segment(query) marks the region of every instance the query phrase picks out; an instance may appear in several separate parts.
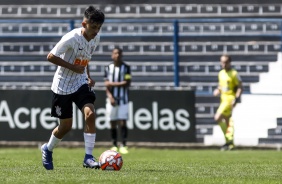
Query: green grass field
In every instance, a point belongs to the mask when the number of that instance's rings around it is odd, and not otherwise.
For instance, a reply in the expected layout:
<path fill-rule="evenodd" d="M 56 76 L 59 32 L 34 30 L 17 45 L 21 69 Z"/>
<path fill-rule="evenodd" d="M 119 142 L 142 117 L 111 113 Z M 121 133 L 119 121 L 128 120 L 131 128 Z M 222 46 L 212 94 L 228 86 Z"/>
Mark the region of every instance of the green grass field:
<path fill-rule="evenodd" d="M 124 165 L 120 171 L 106 171 L 82 168 L 82 161 L 84 154 L 84 148 L 56 148 L 53 155 L 54 165 L 54 171 L 46 171 L 41 164 L 41 154 L 39 149 L 33 148 L 0 148 L 0 183 L 11 183 L 15 184 L 20 183 L 57 183 L 55 184 L 63 183 L 67 184 L 78 183 L 82 184 L 91 183 L 128 183 L 132 184 L 139 183 L 145 184 L 158 183 L 162 183 L 167 184 L 174 183 L 178 184 L 183 183 L 213 183 L 217 184 L 222 183 L 255 183 L 253 184 L 262 183 L 268 184 L 275 183 L 282 183 L 282 152 L 271 150 L 239 150 L 228 152 L 221 152 L 217 150 L 196 150 L 156 149 L 134 148 L 130 149 L 129 155 L 123 155 Z M 106 148 L 96 148 L 94 152 L 97 158 Z"/>

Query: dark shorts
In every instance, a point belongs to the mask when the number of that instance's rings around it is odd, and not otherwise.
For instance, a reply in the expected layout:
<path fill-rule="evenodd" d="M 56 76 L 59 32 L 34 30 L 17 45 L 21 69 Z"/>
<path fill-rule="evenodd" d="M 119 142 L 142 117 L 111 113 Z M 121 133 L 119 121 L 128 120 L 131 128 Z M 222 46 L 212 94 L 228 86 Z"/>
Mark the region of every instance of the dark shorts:
<path fill-rule="evenodd" d="M 94 103 L 96 99 L 95 92 L 90 89 L 88 85 L 89 84 L 85 84 L 79 88 L 75 93 L 67 95 L 61 95 L 54 93 L 53 92 L 52 106 L 51 115 L 52 117 L 56 117 L 62 119 L 72 118 L 72 109 L 73 111 L 72 103 L 74 102 L 81 111 L 83 107 L 87 104 L 94 104 Z"/>

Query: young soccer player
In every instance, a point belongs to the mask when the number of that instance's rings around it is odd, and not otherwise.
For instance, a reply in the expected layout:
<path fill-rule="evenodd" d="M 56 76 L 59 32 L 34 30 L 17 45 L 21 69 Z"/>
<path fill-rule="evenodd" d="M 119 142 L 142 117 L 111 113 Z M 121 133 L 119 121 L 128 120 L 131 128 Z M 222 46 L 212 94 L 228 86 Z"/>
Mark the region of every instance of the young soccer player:
<path fill-rule="evenodd" d="M 220 58 L 220 62 L 222 69 L 218 74 L 218 78 L 219 82 L 218 84 L 218 88 L 214 90 L 214 96 L 220 95 L 220 104 L 214 117 L 215 121 L 218 123 L 222 130 L 226 140 L 226 144 L 222 146 L 221 150 L 230 150 L 234 149 L 234 124 L 232 118 L 232 111 L 239 99 L 242 93 L 242 81 L 238 73 L 235 69 L 231 68 L 231 57 L 228 55 L 222 55 Z"/>
<path fill-rule="evenodd" d="M 54 169 L 52 157 L 53 150 L 62 139 L 72 128 L 72 103 L 76 104 L 83 114 L 85 119 L 84 137 L 85 145 L 85 154 L 83 162 L 83 166 L 87 168 L 99 168 L 99 164 L 93 156 L 93 151 L 96 137 L 95 118 L 94 102 L 96 98 L 93 89 L 95 82 L 90 76 L 89 67 L 89 62 L 99 42 L 100 38 L 98 34 L 104 21 L 104 13 L 90 5 L 85 11 L 82 23 L 82 27 L 74 29 L 68 33 L 64 35 L 61 39 L 50 52 L 47 57 L 48 61 L 58 66 L 54 76 L 51 89 L 53 93 L 51 116 L 59 118 L 60 122 L 58 126 L 54 129 L 48 142 L 41 147 L 42 155 L 42 160 L 43 166 L 48 170 Z"/>
<path fill-rule="evenodd" d="M 110 150 L 118 151 L 123 154 L 128 154 L 128 149 L 126 145 L 128 131 L 126 122 L 128 118 L 129 87 L 131 82 L 131 75 L 130 66 L 122 61 L 122 50 L 119 48 L 115 48 L 112 52 L 111 59 L 112 57 L 113 62 L 108 65 L 105 69 L 105 73 L 104 78 L 105 82 L 107 99 L 106 102 L 106 107 L 107 115 L 110 121 L 111 125 L 111 137 L 113 142 L 113 146 Z M 122 142 L 121 146 L 120 146 L 118 150 L 117 137 L 117 131 L 118 125 L 120 126 Z"/>

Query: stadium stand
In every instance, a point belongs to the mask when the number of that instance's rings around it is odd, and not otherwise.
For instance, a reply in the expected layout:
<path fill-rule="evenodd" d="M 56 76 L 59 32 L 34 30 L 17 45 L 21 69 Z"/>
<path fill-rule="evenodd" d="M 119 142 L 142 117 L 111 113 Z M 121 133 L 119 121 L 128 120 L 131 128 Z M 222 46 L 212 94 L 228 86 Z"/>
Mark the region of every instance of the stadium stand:
<path fill-rule="evenodd" d="M 122 4 L 114 5 L 96 4 L 107 14 L 107 19 L 101 31 L 102 39 L 101 43 L 94 58 L 95 65 L 91 66 L 91 71 L 97 78 L 97 87 L 103 87 L 102 78 L 103 69 L 107 62 L 112 49 L 117 45 L 123 49 L 125 54 L 125 60 L 131 64 L 134 77 L 133 89 L 174 89 L 173 77 L 174 73 L 173 58 L 174 51 L 173 38 L 174 28 L 173 23 L 175 19 L 179 19 L 179 55 L 180 87 L 196 90 L 197 142 L 204 142 L 204 135 L 212 135 L 214 126 L 213 115 L 218 105 L 218 99 L 211 96 L 213 90 L 217 85 L 217 73 L 220 69 L 218 58 L 223 53 L 230 53 L 233 58 L 233 65 L 240 73 L 244 82 L 244 93 L 250 93 L 250 85 L 259 81 L 259 73 L 268 72 L 268 64 L 276 60 L 276 55 L 281 49 L 281 21 L 274 17 L 279 17 L 282 10 L 281 4 L 189 4 Z M 2 89 L 49 89 L 50 87 L 55 67 L 46 61 L 45 56 L 59 39 L 64 34 L 72 27 L 79 27 L 82 13 L 86 5 L 55 5 L 41 5 L 0 5 L 0 52 L 1 56 L 0 61 L 0 84 Z M 269 130 L 269 135 L 276 136 L 274 132 L 281 132 L 281 122 L 278 118 L 277 128 Z M 269 142 L 273 139 L 260 139 L 261 142 Z M 58 16 L 62 20 L 57 20 Z"/>

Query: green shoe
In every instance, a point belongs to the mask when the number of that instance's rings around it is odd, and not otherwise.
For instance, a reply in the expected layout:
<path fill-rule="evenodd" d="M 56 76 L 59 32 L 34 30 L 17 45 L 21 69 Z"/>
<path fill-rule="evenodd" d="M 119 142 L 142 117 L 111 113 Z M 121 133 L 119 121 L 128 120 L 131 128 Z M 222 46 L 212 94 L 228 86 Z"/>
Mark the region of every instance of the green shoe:
<path fill-rule="evenodd" d="M 125 146 L 119 148 L 119 152 L 122 154 L 128 154 L 128 148 Z"/>
<path fill-rule="evenodd" d="M 118 151 L 118 147 L 114 146 L 109 149 L 117 152 Z"/>

